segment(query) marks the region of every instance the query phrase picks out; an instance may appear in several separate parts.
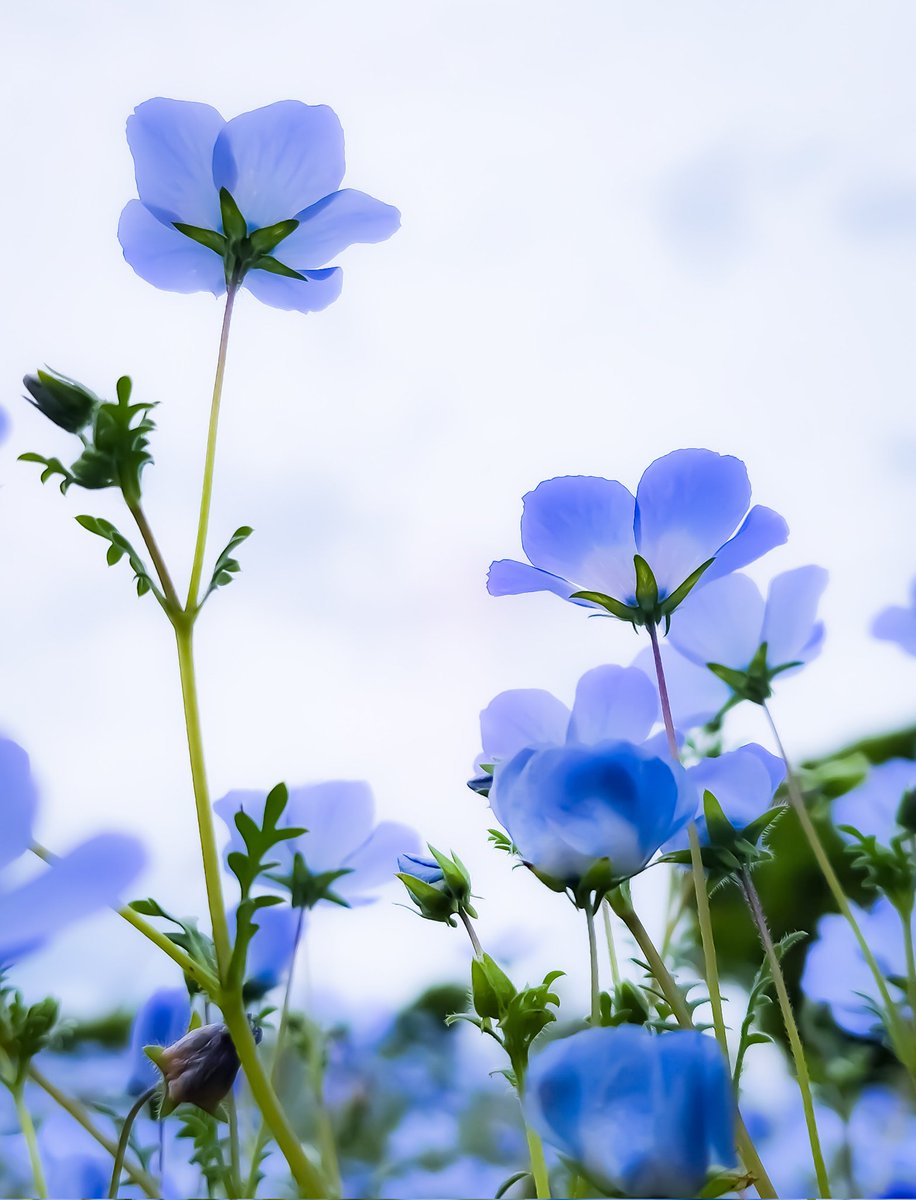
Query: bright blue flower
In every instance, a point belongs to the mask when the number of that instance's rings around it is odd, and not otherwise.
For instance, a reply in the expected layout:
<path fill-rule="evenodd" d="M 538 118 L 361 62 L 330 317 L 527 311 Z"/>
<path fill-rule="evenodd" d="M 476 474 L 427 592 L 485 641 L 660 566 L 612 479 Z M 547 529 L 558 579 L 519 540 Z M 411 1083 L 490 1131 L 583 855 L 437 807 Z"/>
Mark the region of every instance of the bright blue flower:
<path fill-rule="evenodd" d="M 0 827 L 4 832 L 0 845 L 0 967 L 42 947 L 56 933 L 73 922 L 108 906 L 116 906 L 126 888 L 144 868 L 146 855 L 136 838 L 117 834 L 100 834 L 82 843 L 25 882 L 14 885 L 4 880 L 4 870 L 28 852 L 33 841 L 32 828 L 37 806 L 37 795 L 26 753 L 12 741 L 0 738 Z"/>
<path fill-rule="evenodd" d="M 916 578 L 910 583 L 910 606 L 891 606 L 878 613 L 871 626 L 872 635 L 877 639 L 891 641 L 897 645 L 908 654 L 916 657 Z"/>
<path fill-rule="evenodd" d="M 144 1052 L 144 1047 L 148 1045 L 168 1046 L 177 1041 L 188 1031 L 191 1015 L 188 993 L 186 988 L 162 988 L 153 993 L 138 1011 L 131 1028 L 129 1056 L 129 1078 L 126 1091 L 136 1096 L 159 1081 L 160 1075 L 153 1063 Z"/>
<path fill-rule="evenodd" d="M 258 927 L 258 932 L 249 944 L 246 967 L 245 998 L 260 998 L 285 980 L 291 967 L 306 919 L 304 910 L 295 910 L 285 904 L 263 907 L 256 913 L 255 922 Z M 234 918 L 229 927 L 234 927 Z"/>
<path fill-rule="evenodd" d="M 695 1031 L 681 1031 L 656 1035 L 643 1028 L 627 1025 L 621 1027 L 590 1029 L 551 1043 L 533 1059 L 528 1076 L 524 1101 L 528 1121 L 545 1140 L 578 1164 L 589 1179 L 605 1190 L 633 1197 L 681 1197 L 698 1195 L 712 1166 L 731 1167 L 735 1160 L 733 1144 L 733 1097 L 723 1058 L 715 1042 Z"/>
<path fill-rule="evenodd" d="M 896 818 L 904 793 L 916 787 L 916 762 L 909 759 L 895 758 L 871 767 L 865 781 L 833 801 L 831 812 L 832 820 L 841 837 L 848 841 L 851 837 L 842 831 L 841 826 L 852 826 L 867 836 L 874 836 L 883 845 L 888 845 L 894 835 L 901 832 Z"/>
<path fill-rule="evenodd" d="M 292 788 L 279 826 L 305 828 L 307 833 L 279 843 L 271 853 L 279 865 L 278 874 L 291 870 L 295 853 L 301 854 L 309 871 L 315 874 L 339 870 L 347 872 L 334 881 L 333 891 L 352 906 L 370 903 L 375 897 L 371 894 L 395 877 L 399 853 L 419 851 L 419 838 L 413 830 L 403 824 L 387 821 L 375 825 L 373 796 L 368 783 L 353 781 L 332 781 Z M 252 790 L 235 790 L 215 802 L 214 808 L 231 832 L 225 855 L 245 849 L 243 840 L 235 825 L 234 816 L 241 808 L 259 824 L 263 819 L 266 793 Z"/>
<path fill-rule="evenodd" d="M 755 505 L 748 513 L 751 492 L 746 469 L 741 460 L 702 449 L 680 449 L 654 461 L 642 475 L 635 498 L 622 483 L 598 477 L 570 476 L 547 480 L 525 496 L 521 528 L 522 547 L 531 565 L 509 559 L 492 563 L 487 586 L 493 596 L 546 590 L 566 599 L 581 590 L 597 591 L 630 607 L 636 604 L 635 554 L 643 557 L 653 572 L 661 601 L 668 597 L 705 562 L 714 559 L 695 587 L 701 587 L 748 564 L 786 540 L 788 531 L 784 520 L 770 509 Z"/>
<path fill-rule="evenodd" d="M 704 759 L 697 764 L 687 768 L 687 778 L 699 798 L 700 806 L 696 821 L 701 844 L 709 844 L 705 819 L 702 813 L 702 798 L 707 790 L 714 795 L 727 818 L 735 828 L 741 828 L 749 824 L 771 807 L 775 793 L 785 777 L 786 771 L 784 761 L 754 742 L 718 756 Z M 665 849 L 686 848 L 687 839 L 682 832 Z"/>
<path fill-rule="evenodd" d="M 348 246 L 356 242 L 373 243 L 387 239 L 399 228 L 399 211 L 359 191 L 339 188 L 345 170 L 343 132 L 332 109 L 287 99 L 225 121 L 210 105 L 159 98 L 140 104 L 127 122 L 127 136 L 134 162 L 139 199 L 130 201 L 122 212 L 118 233 L 126 260 L 142 278 L 162 289 L 179 292 L 210 291 L 217 296 L 227 290 L 222 256 L 175 229 L 176 223 L 223 233 L 219 189 L 228 189 L 247 223 L 249 232 L 295 218 L 299 225 L 271 254 L 306 278 L 302 280 L 251 268 L 242 284 L 265 304 L 305 312 L 321 310 L 338 298 L 342 282 L 341 268 L 325 266 Z"/>
<path fill-rule="evenodd" d="M 810 1001 L 827 1005 L 835 1022 L 849 1033 L 859 1036 L 872 1035 L 880 1020 L 875 1011 L 882 1003 L 874 977 L 862 954 L 860 947 L 847 920 L 839 914 L 829 912 L 818 921 L 817 940 L 808 948 L 800 986 Z M 903 930 L 900 915 L 883 895 L 868 911 L 851 904 L 856 920 L 883 974 L 887 977 L 905 977 L 907 970 Z"/>
<path fill-rule="evenodd" d="M 608 859 L 612 878 L 619 883 L 642 870 L 663 843 L 667 843 L 696 813 L 697 799 L 681 766 L 625 741 L 606 741 L 588 746 L 573 744 L 557 747 L 523 749 L 506 762 L 497 764 L 489 796 L 490 807 L 516 847 L 520 858 L 553 885 L 575 887 L 598 859 Z"/>
<path fill-rule="evenodd" d="M 431 885 L 442 882 L 444 878 L 442 870 L 438 863 L 433 859 L 411 854 L 400 854 L 397 860 L 398 873 L 409 875 Z"/>

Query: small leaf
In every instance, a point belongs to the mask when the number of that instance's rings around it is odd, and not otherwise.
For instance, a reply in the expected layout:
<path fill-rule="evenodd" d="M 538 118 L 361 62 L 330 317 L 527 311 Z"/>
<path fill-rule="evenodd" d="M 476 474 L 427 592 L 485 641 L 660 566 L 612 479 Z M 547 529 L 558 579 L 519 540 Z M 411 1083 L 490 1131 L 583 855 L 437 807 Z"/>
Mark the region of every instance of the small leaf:
<path fill-rule="evenodd" d="M 636 572 L 636 594 L 637 604 L 644 614 L 651 617 L 655 614 L 658 604 L 658 588 L 653 572 L 647 561 L 637 553 L 634 557 L 634 564 Z"/>

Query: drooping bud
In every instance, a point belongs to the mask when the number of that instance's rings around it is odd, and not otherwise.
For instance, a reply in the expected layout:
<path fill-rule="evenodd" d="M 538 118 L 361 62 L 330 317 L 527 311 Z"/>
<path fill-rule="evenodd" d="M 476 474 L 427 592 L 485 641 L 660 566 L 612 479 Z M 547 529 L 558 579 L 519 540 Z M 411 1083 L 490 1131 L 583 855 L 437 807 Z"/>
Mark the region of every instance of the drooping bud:
<path fill-rule="evenodd" d="M 193 1029 L 169 1047 L 148 1046 L 143 1049 L 163 1074 L 163 1091 L 159 1116 L 167 1116 L 181 1103 L 190 1103 L 214 1115 L 231 1088 L 240 1067 L 238 1055 L 228 1029 L 225 1025 L 214 1023 Z"/>
<path fill-rule="evenodd" d="M 49 370 L 38 370 L 35 375 L 26 375 L 22 381 L 28 393 L 27 400 L 53 422 L 70 433 L 77 433 L 90 423 L 101 401 L 95 394 L 76 381 Z"/>

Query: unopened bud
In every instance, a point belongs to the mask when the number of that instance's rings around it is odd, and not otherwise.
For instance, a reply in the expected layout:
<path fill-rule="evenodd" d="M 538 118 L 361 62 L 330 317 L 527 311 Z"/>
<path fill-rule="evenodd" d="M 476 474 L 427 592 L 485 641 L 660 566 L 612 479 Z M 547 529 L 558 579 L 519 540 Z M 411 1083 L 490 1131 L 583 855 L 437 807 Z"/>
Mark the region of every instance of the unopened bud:
<path fill-rule="evenodd" d="M 27 400 L 53 422 L 70 433 L 77 433 L 90 423 L 101 401 L 96 395 L 76 381 L 51 371 L 39 370 L 36 375 L 25 375 L 23 382 L 28 393 Z"/>
<path fill-rule="evenodd" d="M 143 1049 L 163 1074 L 163 1094 L 159 1115 L 166 1116 L 181 1103 L 190 1103 L 214 1115 L 232 1086 L 240 1066 L 238 1055 L 228 1029 L 225 1025 L 215 1023 L 195 1028 L 169 1047 L 148 1046 Z"/>

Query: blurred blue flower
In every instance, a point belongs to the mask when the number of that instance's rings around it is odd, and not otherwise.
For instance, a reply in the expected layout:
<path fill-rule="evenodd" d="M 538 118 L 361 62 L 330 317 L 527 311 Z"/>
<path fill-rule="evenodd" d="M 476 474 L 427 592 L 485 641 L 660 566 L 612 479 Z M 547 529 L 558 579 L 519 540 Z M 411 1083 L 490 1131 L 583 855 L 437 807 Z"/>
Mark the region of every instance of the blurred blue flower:
<path fill-rule="evenodd" d="M 880 1021 L 877 1011 L 881 1003 L 876 983 L 847 920 L 839 914 L 829 912 L 818 921 L 817 940 L 808 948 L 801 980 L 802 990 L 810 1001 L 827 1005 L 836 1024 L 855 1036 L 873 1036 Z M 906 955 L 901 917 L 887 898 L 882 896 L 869 910 L 851 905 L 858 924 L 883 974 L 888 978 L 906 976 Z"/>
<path fill-rule="evenodd" d="M 397 1195 L 400 1200 L 427 1200 L 430 1196 L 439 1200 L 464 1200 L 469 1197 L 485 1197 L 495 1195 L 506 1176 L 505 1167 L 468 1155 L 464 1155 L 437 1170 L 417 1164 L 386 1177 L 384 1195 Z"/>
<path fill-rule="evenodd" d="M 9 416 L 7 410 L 3 408 L 0 408 L 0 442 L 3 442 L 9 434 L 10 426 Z"/>
<path fill-rule="evenodd" d="M 751 823 L 772 805 L 774 795 L 786 775 L 784 761 L 755 743 L 750 743 L 733 751 L 701 760 L 698 764 L 687 768 L 687 777 L 700 801 L 696 824 L 701 843 L 709 844 L 705 818 L 702 814 L 702 798 L 707 790 L 714 795 L 730 823 L 738 829 Z M 665 849 L 685 848 L 688 839 L 682 830 Z"/>
<path fill-rule="evenodd" d="M 629 1026 L 590 1029 L 550 1044 L 531 1061 L 524 1102 L 529 1124 L 565 1156 L 575 1161 L 591 1181 L 607 1191 L 633 1197 L 672 1197 L 697 1196 L 712 1166 L 727 1167 L 734 1165 L 733 1102 L 730 1083 L 721 1053 L 713 1040 L 691 1030 L 655 1035 L 644 1028 Z"/>
<path fill-rule="evenodd" d="M 659 647 L 672 716 L 676 728 L 685 730 L 703 725 L 715 718 L 730 699 L 731 693 L 727 685 L 704 666 L 698 666 L 679 653 L 666 640 Z M 634 658 L 632 666 L 648 674 L 656 687 L 653 648 L 646 645 Z"/>
<path fill-rule="evenodd" d="M 4 880 L 4 870 L 28 852 L 33 841 L 32 828 L 37 806 L 37 794 L 26 753 L 12 740 L 0 738 L 0 827 L 4 832 L 0 845 L 0 968 L 39 948 L 67 925 L 99 910 L 117 904 L 125 889 L 143 869 L 147 857 L 137 838 L 117 834 L 101 834 L 83 842 L 29 880 L 15 885 Z"/>
<path fill-rule="evenodd" d="M 220 253 L 178 231 L 175 223 L 224 234 L 219 189 L 229 191 L 247 225 L 248 234 L 294 219 L 299 225 L 276 245 L 276 257 L 302 279 L 254 265 L 246 273 L 242 284 L 260 300 L 275 307 L 307 312 L 323 309 L 339 296 L 342 280 L 341 268 L 325 266 L 351 243 L 384 241 L 399 228 L 398 210 L 352 188 L 339 190 L 345 167 L 343 134 L 338 118 L 330 108 L 287 99 L 227 120 L 209 105 L 157 97 L 140 104 L 127 121 L 127 136 L 134 162 L 139 199 L 130 201 L 122 211 L 118 234 L 126 260 L 142 278 L 160 288 L 178 292 L 210 291 L 217 296 L 226 290 L 224 263 Z"/>
<path fill-rule="evenodd" d="M 285 903 L 262 908 L 256 913 L 255 921 L 259 930 L 249 945 L 247 957 L 245 991 L 246 999 L 260 998 L 284 981 L 291 967 L 306 919 L 304 910 L 295 910 Z M 234 925 L 234 916 L 230 926 Z"/>
<path fill-rule="evenodd" d="M 288 802 L 279 826 L 306 828 L 306 833 L 278 844 L 272 852 L 282 872 L 290 871 L 296 853 L 301 855 L 309 871 L 314 874 L 342 870 L 347 872 L 334 881 L 333 891 L 351 906 L 371 903 L 378 888 L 395 879 L 399 854 L 420 851 L 419 837 L 414 830 L 400 823 L 385 821 L 375 824 L 373 795 L 368 784 L 360 781 L 332 781 L 290 788 Z M 252 790 L 234 790 L 215 802 L 214 809 L 231 831 L 225 854 L 246 849 L 235 824 L 234 817 L 241 808 L 259 824 L 263 821 L 266 793 Z"/>
<path fill-rule="evenodd" d="M 899 1198 L 916 1196 L 916 1119 L 911 1104 L 900 1094 L 888 1086 L 874 1085 L 865 1088 L 859 1096 L 848 1121 L 848 1137 L 852 1174 L 850 1194 Z"/>
<path fill-rule="evenodd" d="M 825 632 L 823 623 L 817 619 L 818 604 L 829 577 L 825 569 L 811 565 L 789 570 L 772 579 L 765 602 L 755 583 L 747 576 L 734 574 L 693 592 L 680 608 L 678 621 L 673 626 L 668 640 L 681 654 L 700 667 L 712 663 L 743 672 L 749 668 L 762 646 L 766 645 L 766 666 L 770 673 L 790 663 L 804 664 L 814 659 L 822 648 Z"/>
<path fill-rule="evenodd" d="M 626 741 L 606 741 L 588 746 L 573 744 L 557 747 L 523 749 L 506 762 L 497 765 L 489 795 L 490 807 L 513 841 L 520 858 L 550 885 L 575 887 L 598 861 L 607 858 L 610 878 L 619 883 L 642 870 L 662 844 L 668 842 L 696 814 L 697 798 L 680 766 Z"/>
<path fill-rule="evenodd" d="M 143 1051 L 146 1045 L 168 1046 L 180 1039 L 188 1031 L 191 1015 L 190 1004 L 187 989 L 182 987 L 160 989 L 154 992 L 138 1011 L 131 1028 L 129 1055 L 129 1077 L 127 1088 L 129 1094 L 138 1095 L 157 1082 L 160 1077 L 157 1069 Z"/>
<path fill-rule="evenodd" d="M 748 513 L 751 492 L 745 465 L 738 459 L 702 449 L 680 449 L 654 461 L 644 472 L 634 497 L 622 483 L 598 477 L 568 476 L 546 480 L 525 496 L 521 527 L 522 545 L 529 564 L 504 559 L 491 564 L 487 589 L 494 596 L 547 590 L 567 600 L 579 590 L 597 591 L 629 607 L 637 604 L 634 555 L 644 558 L 654 574 L 660 602 L 665 600 L 708 560 L 714 559 L 695 586 L 699 588 L 750 563 L 787 539 L 786 522 L 770 509 L 755 505 Z M 573 602 L 599 607 L 581 599 Z"/>
<path fill-rule="evenodd" d="M 894 758 L 870 767 L 867 777 L 862 783 L 833 801 L 831 812 L 832 820 L 841 837 L 848 841 L 850 836 L 842 832 L 841 826 L 853 826 L 866 836 L 873 835 L 882 845 L 888 845 L 894 835 L 901 832 L 897 822 L 897 815 L 904 793 L 916 787 L 916 762 L 909 759 Z"/>
<path fill-rule="evenodd" d="M 910 606 L 891 606 L 884 609 L 875 616 L 871 627 L 872 635 L 877 639 L 893 642 L 908 654 L 916 656 L 916 578 L 910 583 Z"/>
<path fill-rule="evenodd" d="M 431 885 L 441 882 L 444 878 L 442 870 L 438 863 L 433 859 L 411 854 L 399 854 L 397 861 L 397 868 L 399 873 L 409 875 Z"/>

